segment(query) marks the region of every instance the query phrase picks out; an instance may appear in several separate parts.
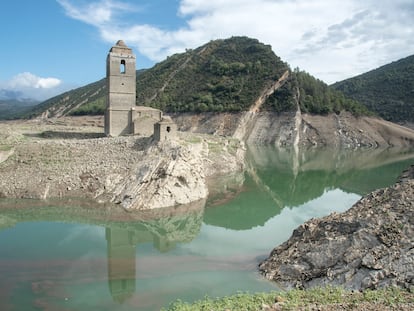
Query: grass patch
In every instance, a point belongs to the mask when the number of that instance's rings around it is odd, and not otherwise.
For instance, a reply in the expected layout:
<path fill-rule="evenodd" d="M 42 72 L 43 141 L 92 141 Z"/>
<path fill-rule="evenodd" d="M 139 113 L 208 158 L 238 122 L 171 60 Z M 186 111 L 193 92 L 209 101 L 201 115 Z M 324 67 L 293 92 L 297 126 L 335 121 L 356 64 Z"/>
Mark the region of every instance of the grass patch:
<path fill-rule="evenodd" d="M 201 143 L 202 142 L 202 138 L 198 136 L 188 136 L 190 137 L 186 137 L 185 140 L 187 142 L 193 144 Z"/>
<path fill-rule="evenodd" d="M 174 302 L 166 309 L 161 309 L 164 311 L 209 311 L 244 310 L 249 311 L 258 310 L 262 310 L 264 305 L 272 306 L 276 301 L 283 310 L 292 310 L 296 308 L 314 305 L 326 305 L 345 304 L 351 307 L 357 307 L 359 304 L 366 303 L 390 306 L 395 306 L 398 304 L 414 304 L 414 294 L 398 288 L 391 288 L 376 290 L 367 290 L 363 292 L 357 292 L 345 290 L 339 287 L 327 287 L 325 288 L 315 288 L 307 290 L 294 290 L 283 292 L 257 293 L 255 294 L 241 293 L 231 296 L 215 299 L 207 297 L 191 304 L 178 300 Z"/>
<path fill-rule="evenodd" d="M 214 299 L 206 297 L 205 299 L 197 301 L 192 304 L 189 304 L 178 300 L 170 305 L 167 309 L 161 309 L 164 311 L 208 311 L 212 310 L 216 311 L 223 310 L 260 310 L 263 303 L 267 304 L 271 304 L 274 300 L 276 293 L 259 293 L 255 294 L 241 293 L 231 296 L 220 298 Z"/>
<path fill-rule="evenodd" d="M 208 141 L 208 147 L 210 152 L 214 153 L 218 153 L 222 151 L 223 150 L 223 146 L 221 142 L 212 141 Z"/>
<path fill-rule="evenodd" d="M 229 150 L 231 154 L 235 154 L 237 150 L 241 147 L 241 144 L 239 140 L 237 139 L 229 139 L 229 141 L 228 150 Z"/>
<path fill-rule="evenodd" d="M 73 116 L 94 115 L 103 115 L 105 112 L 106 105 L 106 101 L 105 97 L 101 97 L 103 98 L 99 98 L 94 101 L 84 104 L 70 112 L 70 115 Z"/>
<path fill-rule="evenodd" d="M 0 145 L 0 151 L 10 151 L 13 147 L 9 145 Z"/>

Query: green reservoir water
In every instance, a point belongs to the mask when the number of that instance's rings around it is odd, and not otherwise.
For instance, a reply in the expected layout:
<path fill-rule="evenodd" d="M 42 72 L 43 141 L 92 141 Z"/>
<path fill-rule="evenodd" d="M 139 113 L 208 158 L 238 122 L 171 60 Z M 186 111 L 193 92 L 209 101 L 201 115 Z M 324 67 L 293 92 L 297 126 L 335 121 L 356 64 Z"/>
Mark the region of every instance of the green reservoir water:
<path fill-rule="evenodd" d="M 342 152 L 331 150 L 308 151 L 297 155 L 293 152 L 276 150 L 272 148 L 250 148 L 247 172 L 211 182 L 211 195 L 207 201 L 188 206 L 143 213 L 127 213 L 110 206 L 97 207 L 91 203 L 72 199 L 50 201 L 0 200 L 0 310 L 158 310 L 177 299 L 192 301 L 208 296 L 218 297 L 244 291 L 252 292 L 278 290 L 277 286 L 263 279 L 257 272 L 257 264 L 268 255 L 273 248 L 288 239 L 294 229 L 308 219 L 346 210 L 369 191 L 394 183 L 401 171 L 414 163 L 414 153 L 392 150 Z"/>

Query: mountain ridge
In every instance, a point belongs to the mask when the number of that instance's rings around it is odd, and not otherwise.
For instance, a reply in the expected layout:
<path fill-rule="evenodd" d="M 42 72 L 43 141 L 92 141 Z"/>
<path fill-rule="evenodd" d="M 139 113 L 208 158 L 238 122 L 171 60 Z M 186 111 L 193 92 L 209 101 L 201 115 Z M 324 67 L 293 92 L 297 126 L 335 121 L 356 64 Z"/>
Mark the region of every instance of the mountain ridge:
<path fill-rule="evenodd" d="M 319 114 L 338 113 L 344 109 L 357 114 L 367 114 L 368 110 L 358 103 L 345 97 L 341 93 L 330 88 L 325 83 L 302 71 L 296 69 L 292 71 L 289 65 L 278 57 L 269 46 L 247 37 L 233 37 L 228 39 L 213 40 L 196 49 L 172 55 L 165 60 L 146 70 L 137 71 L 137 105 L 145 105 L 163 110 L 168 113 L 183 112 L 230 112 L 247 111 L 267 88 L 277 81 L 288 70 L 289 76 L 285 84 L 276 92 L 270 92 L 261 108 L 266 111 L 296 111 L 298 98 L 302 111 Z M 71 115 L 104 114 L 106 85 L 104 79 L 59 95 L 40 104 L 24 117 L 57 117 Z"/>

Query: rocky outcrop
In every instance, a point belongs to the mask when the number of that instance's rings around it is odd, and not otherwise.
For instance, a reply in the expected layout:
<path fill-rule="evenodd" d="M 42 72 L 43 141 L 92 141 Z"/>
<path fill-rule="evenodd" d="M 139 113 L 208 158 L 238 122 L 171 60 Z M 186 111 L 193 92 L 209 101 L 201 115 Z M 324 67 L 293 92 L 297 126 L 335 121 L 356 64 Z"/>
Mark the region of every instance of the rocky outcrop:
<path fill-rule="evenodd" d="M 159 208 L 183 204 L 187 204 L 207 197 L 208 191 L 205 179 L 205 174 L 203 162 L 203 144 L 195 144 L 190 147 L 186 147 L 175 141 L 167 141 L 161 144 L 152 145 L 144 151 L 141 161 L 134 166 L 126 175 L 112 174 L 106 177 L 105 184 L 102 194 L 96 196 L 97 200 L 110 201 L 120 203 L 125 209 L 144 209 Z"/>
<path fill-rule="evenodd" d="M 273 250 L 268 258 L 259 265 L 260 272 L 268 279 L 272 280 L 288 288 L 296 287 L 301 288 L 330 285 L 338 286 L 358 290 L 370 288 L 371 289 L 392 285 L 400 286 L 404 288 L 413 288 L 414 282 L 414 165 L 404 173 L 398 182 L 393 186 L 375 191 L 363 198 L 347 211 L 341 214 L 334 214 L 318 219 L 312 219 L 297 228 L 293 233 L 290 239 Z"/>
<path fill-rule="evenodd" d="M 135 136 L 107 138 L 89 138 L 92 134 L 78 132 L 79 129 L 61 128 L 55 124 L 54 131 L 49 130 L 36 134 L 27 134 L 26 139 L 14 143 L 14 154 L 0 166 L 0 197 L 11 198 L 32 198 L 41 199 L 71 197 L 91 198 L 99 202 L 110 202 L 119 204 L 126 209 L 136 209 L 141 210 L 166 207 L 193 202 L 207 197 L 208 193 L 206 178 L 214 174 L 224 174 L 243 169 L 244 147 L 237 141 L 220 137 L 189 135 L 183 134 L 181 138 L 156 144 L 151 138 Z"/>

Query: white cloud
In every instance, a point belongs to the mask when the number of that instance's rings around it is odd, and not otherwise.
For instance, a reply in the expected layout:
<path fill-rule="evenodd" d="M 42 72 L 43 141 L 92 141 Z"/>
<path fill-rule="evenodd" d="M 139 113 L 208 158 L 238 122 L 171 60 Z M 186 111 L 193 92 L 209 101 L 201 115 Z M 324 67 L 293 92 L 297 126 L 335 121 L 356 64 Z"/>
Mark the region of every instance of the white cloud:
<path fill-rule="evenodd" d="M 60 79 L 52 77 L 40 77 L 27 71 L 16 75 L 7 81 L 0 81 L 0 94 L 3 99 L 32 99 L 41 101 L 59 94 L 69 89 L 69 86 L 63 83 Z"/>
<path fill-rule="evenodd" d="M 97 2 L 89 3 L 85 5 L 81 6 L 77 6 L 73 5 L 70 1 L 66 0 L 56 0 L 65 10 L 66 14 L 70 17 L 81 21 L 94 26 L 102 26 L 111 22 L 118 13 L 135 11 L 139 10 L 137 6 L 133 6 L 124 2 L 117 1 L 113 0 L 104 0 Z"/>
<path fill-rule="evenodd" d="M 98 226 L 77 225 L 70 228 L 64 238 L 64 239 L 59 242 L 59 246 L 65 246 L 72 243 L 76 243 L 81 240 L 85 241 L 85 239 L 89 240 L 95 243 L 96 245 L 105 243 L 105 228 Z"/>
<path fill-rule="evenodd" d="M 186 27 L 166 30 L 153 25 L 132 23 L 128 25 L 121 17 L 131 11 L 131 6 L 124 2 L 108 0 L 94 2 L 82 7 L 74 6 L 70 0 L 57 0 L 65 9 L 68 16 L 97 27 L 103 40 L 112 44 L 119 39 L 123 39 L 142 54 L 154 61 L 160 61 L 175 52 L 181 52 L 188 48 L 195 48 L 213 39 L 242 35 L 256 38 L 264 43 L 272 45 L 274 52 L 293 67 L 297 66 L 328 82 L 334 82 L 363 72 L 414 53 L 414 5 L 411 0 L 369 0 L 365 1 L 353 0 L 348 1 L 338 0 L 297 0 L 293 1 L 287 0 L 181 0 L 177 9 L 178 16 L 186 21 Z"/>
<path fill-rule="evenodd" d="M 15 75 L 8 83 L 9 88 L 13 89 L 32 88 L 39 89 L 37 88 L 47 89 L 56 87 L 60 85 L 62 81 L 56 78 L 50 78 L 52 77 L 45 78 L 39 77 L 29 72 L 26 72 Z"/>

